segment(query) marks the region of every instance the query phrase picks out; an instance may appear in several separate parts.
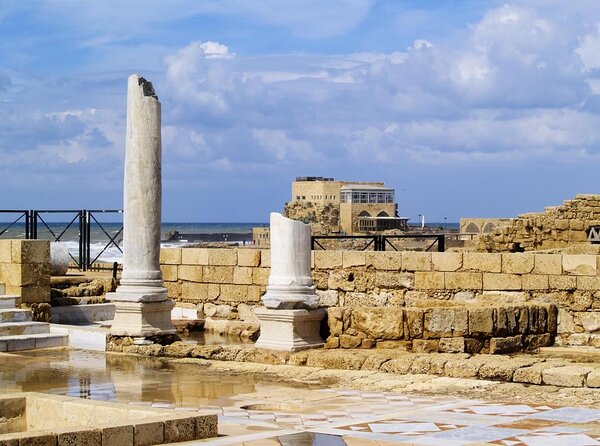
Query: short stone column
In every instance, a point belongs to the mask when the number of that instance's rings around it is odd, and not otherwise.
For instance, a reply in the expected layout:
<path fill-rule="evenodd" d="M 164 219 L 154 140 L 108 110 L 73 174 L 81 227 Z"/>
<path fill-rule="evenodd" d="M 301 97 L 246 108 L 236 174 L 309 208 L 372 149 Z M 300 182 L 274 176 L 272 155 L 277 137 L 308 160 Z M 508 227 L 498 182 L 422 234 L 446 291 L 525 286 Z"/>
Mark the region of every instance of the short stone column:
<path fill-rule="evenodd" d="M 115 316 L 111 331 L 111 335 L 139 337 L 173 334 L 175 330 L 171 322 L 171 310 L 174 306 L 173 302 L 167 298 L 167 291 L 164 286 L 159 261 L 160 249 L 161 197 L 161 105 L 155 93 L 151 82 L 138 75 L 131 75 L 128 80 L 126 148 L 124 180 L 124 199 L 123 274 L 116 292 L 107 294 L 107 298 L 115 303 Z"/>
<path fill-rule="evenodd" d="M 260 322 L 261 332 L 255 347 L 275 350 L 294 351 L 323 346 L 324 342 L 319 334 L 321 321 L 325 316 L 326 311 L 318 308 L 318 298 L 311 274 L 311 239 L 310 225 L 283 217 L 280 213 L 271 213 L 270 220 L 271 268 L 268 287 L 262 301 L 266 308 L 256 309 L 255 313 Z"/>

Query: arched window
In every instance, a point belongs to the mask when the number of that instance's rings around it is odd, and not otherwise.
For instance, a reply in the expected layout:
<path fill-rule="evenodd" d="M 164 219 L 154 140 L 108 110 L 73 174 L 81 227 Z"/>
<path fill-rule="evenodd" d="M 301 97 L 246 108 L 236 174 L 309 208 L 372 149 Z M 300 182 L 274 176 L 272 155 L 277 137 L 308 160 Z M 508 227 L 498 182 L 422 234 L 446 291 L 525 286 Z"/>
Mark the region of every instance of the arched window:
<path fill-rule="evenodd" d="M 360 212 L 358 216 L 361 217 L 370 217 L 370 216 L 369 212 L 365 211 L 361 211 L 363 212 Z"/>
<path fill-rule="evenodd" d="M 491 233 L 495 228 L 496 227 L 494 223 L 490 222 L 487 222 L 483 228 L 482 232 L 485 233 Z"/>
<path fill-rule="evenodd" d="M 474 223 L 472 222 L 468 224 L 465 229 L 465 233 L 478 233 L 480 232 L 479 227 Z"/>
<path fill-rule="evenodd" d="M 380 217 L 389 217 L 388 213 L 384 212 L 386 211 L 383 211 L 379 212 L 377 216 Z"/>

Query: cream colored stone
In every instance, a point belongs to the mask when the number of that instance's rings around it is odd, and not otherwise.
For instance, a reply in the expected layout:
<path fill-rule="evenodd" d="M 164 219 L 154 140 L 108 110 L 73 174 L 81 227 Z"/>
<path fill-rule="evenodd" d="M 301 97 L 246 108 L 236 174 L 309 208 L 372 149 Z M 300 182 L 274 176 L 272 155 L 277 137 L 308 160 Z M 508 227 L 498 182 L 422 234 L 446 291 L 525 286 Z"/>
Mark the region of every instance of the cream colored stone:
<path fill-rule="evenodd" d="M 185 265 L 208 265 L 209 249 L 205 248 L 183 248 L 181 254 L 181 263 Z"/>
<path fill-rule="evenodd" d="M 178 279 L 183 281 L 198 282 L 202 282 L 202 266 L 198 265 L 178 265 Z"/>
<path fill-rule="evenodd" d="M 270 260 L 271 258 L 270 254 L 270 250 L 266 250 L 262 249 L 261 252 L 260 262 L 260 266 L 264 268 L 270 268 L 271 264 Z"/>
<path fill-rule="evenodd" d="M 132 302 L 115 300 L 115 314 L 114 321 L 111 327 L 111 334 L 115 336 L 124 336 L 139 337 L 152 336 L 175 333 L 171 320 L 171 311 L 175 304 L 170 300 L 146 303 L 142 302 Z"/>
<path fill-rule="evenodd" d="M 415 289 L 420 290 L 440 290 L 444 289 L 444 272 L 419 272 L 415 272 Z"/>
<path fill-rule="evenodd" d="M 238 249 L 238 266 L 245 267 L 258 267 L 261 263 L 261 250 L 255 249 Z"/>
<path fill-rule="evenodd" d="M 482 290 L 483 286 L 483 277 L 482 273 L 476 272 L 445 272 L 445 288 L 449 290 Z"/>
<path fill-rule="evenodd" d="M 208 284 L 204 283 L 187 282 L 183 282 L 181 285 L 181 298 L 185 301 L 202 301 L 211 300 L 208 296 Z"/>
<path fill-rule="evenodd" d="M 160 253 L 160 264 L 176 265 L 181 264 L 182 258 L 182 248 L 161 248 Z"/>
<path fill-rule="evenodd" d="M 344 266 L 343 265 L 343 257 L 341 251 L 314 251 L 314 260 L 316 269 L 332 269 Z"/>
<path fill-rule="evenodd" d="M 575 275 L 595 276 L 597 273 L 597 256 L 593 255 L 562 255 L 562 268 L 564 274 Z"/>
<path fill-rule="evenodd" d="M 216 249 L 208 249 L 208 264 L 216 266 L 237 266 L 237 250 L 224 248 Z"/>
<path fill-rule="evenodd" d="M 177 272 L 178 266 L 176 265 L 165 264 L 161 264 L 161 269 L 163 276 L 164 281 L 169 281 L 173 282 L 177 281 Z"/>
<path fill-rule="evenodd" d="M 496 290 L 517 291 L 522 289 L 521 276 L 516 274 L 509 274 L 483 273 L 483 290 Z"/>
<path fill-rule="evenodd" d="M 490 273 L 500 273 L 502 268 L 502 258 L 501 254 L 493 253 L 481 253 L 465 252 L 463 255 L 463 262 L 462 271 L 478 271 Z"/>
<path fill-rule="evenodd" d="M 360 266 L 366 266 L 366 253 L 363 251 L 342 251 L 342 258 L 343 268 L 346 268 Z"/>
<path fill-rule="evenodd" d="M 360 332 L 365 333 L 370 339 L 394 340 L 398 340 L 402 338 L 403 334 L 403 308 L 359 308 L 352 309 L 351 322 L 350 328 L 354 328 Z"/>
<path fill-rule="evenodd" d="M 433 271 L 452 272 L 457 271 L 462 268 L 463 260 L 463 254 L 459 252 L 434 252 L 431 254 L 432 258 Z"/>
<path fill-rule="evenodd" d="M 562 275 L 562 256 L 554 254 L 534 254 L 534 266 L 533 273 L 535 274 Z"/>
<path fill-rule="evenodd" d="M 375 282 L 376 286 L 384 288 L 392 288 L 390 289 L 400 288 L 409 289 L 414 287 L 414 282 L 415 278 L 413 273 L 405 273 L 386 271 L 376 271 Z"/>
<path fill-rule="evenodd" d="M 576 365 L 568 365 L 568 366 L 545 369 L 542 372 L 542 379 L 544 384 L 562 387 L 583 387 L 587 376 L 593 369 L 591 367 Z"/>
<path fill-rule="evenodd" d="M 233 284 L 245 284 L 249 285 L 253 284 L 253 268 L 249 267 L 235 267 L 233 274 Z"/>
<path fill-rule="evenodd" d="M 315 310 L 295 309 L 276 309 L 260 308 L 255 311 L 255 314 L 260 321 L 261 329 L 259 338 L 256 343 L 257 348 L 273 350 L 292 351 L 296 351 L 324 346 L 324 342 L 319 335 L 321 320 L 326 316 L 326 311 L 322 309 Z"/>
<path fill-rule="evenodd" d="M 524 274 L 521 276 L 522 284 L 522 290 L 549 290 L 549 275 L 528 274 Z"/>
<path fill-rule="evenodd" d="M 252 276 L 252 281 L 254 285 L 266 286 L 269 282 L 270 268 L 254 268 L 252 272 L 253 278 Z"/>
<path fill-rule="evenodd" d="M 208 283 L 229 284 L 233 283 L 233 272 L 234 268 L 229 266 L 203 266 L 203 280 Z"/>
<path fill-rule="evenodd" d="M 12 262 L 12 253 L 11 240 L 0 240 L 0 263 L 8 263 Z"/>
<path fill-rule="evenodd" d="M 532 254 L 518 253 L 502 253 L 502 272 L 512 274 L 527 274 L 531 273 L 534 267 L 534 257 Z"/>
<path fill-rule="evenodd" d="M 220 293 L 219 300 L 225 302 L 243 302 L 247 301 L 248 293 L 248 285 L 235 285 L 223 284 L 220 289 Z"/>
<path fill-rule="evenodd" d="M 580 291 L 600 291 L 600 276 L 577 276 L 577 289 Z"/>
<path fill-rule="evenodd" d="M 404 251 L 402 254 L 402 270 L 407 271 L 432 271 L 432 258 L 431 253 L 426 252 Z"/>
<path fill-rule="evenodd" d="M 402 252 L 394 251 L 370 251 L 366 253 L 366 265 L 372 267 L 377 270 L 385 270 L 400 271 L 402 267 Z"/>
<path fill-rule="evenodd" d="M 186 416 L 180 416 L 182 417 L 164 420 L 164 439 L 165 443 L 171 443 L 189 441 L 196 439 L 196 421 L 194 418 Z"/>
<path fill-rule="evenodd" d="M 549 288 L 553 290 L 573 290 L 577 288 L 577 279 L 575 276 L 553 275 L 549 276 Z"/>
<path fill-rule="evenodd" d="M 11 240 L 11 261 L 15 263 L 48 263 L 50 260 L 50 242 L 47 240 Z"/>

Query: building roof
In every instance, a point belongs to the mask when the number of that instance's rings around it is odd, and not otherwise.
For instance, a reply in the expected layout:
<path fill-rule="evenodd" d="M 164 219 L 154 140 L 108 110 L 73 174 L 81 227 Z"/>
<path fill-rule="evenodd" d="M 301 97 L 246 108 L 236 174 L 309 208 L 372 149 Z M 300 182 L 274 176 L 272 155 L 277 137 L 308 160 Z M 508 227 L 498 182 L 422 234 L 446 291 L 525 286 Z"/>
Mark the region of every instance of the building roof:
<path fill-rule="evenodd" d="M 395 191 L 393 190 L 395 189 L 382 186 L 369 185 L 357 184 L 347 184 L 343 186 L 342 186 L 340 190 L 345 191 L 355 190 L 370 191 Z"/>

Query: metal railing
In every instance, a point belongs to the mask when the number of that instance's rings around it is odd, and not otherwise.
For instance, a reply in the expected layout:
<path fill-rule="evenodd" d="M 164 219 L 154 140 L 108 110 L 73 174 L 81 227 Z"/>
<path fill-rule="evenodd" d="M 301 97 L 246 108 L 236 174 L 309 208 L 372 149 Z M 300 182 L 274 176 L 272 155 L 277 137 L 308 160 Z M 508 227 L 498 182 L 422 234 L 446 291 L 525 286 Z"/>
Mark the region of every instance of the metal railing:
<path fill-rule="evenodd" d="M 78 247 L 78 252 L 76 256 L 69 253 L 70 257 L 80 270 L 86 271 L 112 246 L 116 247 L 122 254 L 122 250 L 118 243 L 118 238 L 123 230 L 122 225 L 115 235 L 110 235 L 106 228 L 106 223 L 102 223 L 97 219 L 98 214 L 122 214 L 122 210 L 84 210 L 0 210 L 0 216 L 4 214 L 16 214 L 17 218 L 9 222 L 0 223 L 0 237 L 6 237 L 9 230 L 19 223 L 24 225 L 23 236 L 27 239 L 49 239 L 54 242 L 64 241 L 69 231 L 77 231 Z M 91 252 L 91 242 L 92 226 L 97 226 L 101 234 L 105 235 L 108 241 L 97 255 L 93 259 Z M 68 215 L 67 222 L 50 222 L 49 215 Z"/>
<path fill-rule="evenodd" d="M 328 250 L 327 244 L 323 241 L 330 240 L 350 240 L 349 246 L 345 246 L 346 248 L 365 251 L 367 250 L 380 251 L 385 251 L 387 247 L 395 251 L 404 250 L 393 243 L 394 240 L 408 239 L 419 240 L 433 240 L 423 251 L 431 251 L 434 246 L 438 252 L 445 252 L 445 234 L 404 234 L 402 235 L 378 235 L 334 236 L 330 235 L 324 236 L 311 236 L 311 249 Z M 360 241 L 363 240 L 367 243 L 357 249 L 355 241 Z"/>

